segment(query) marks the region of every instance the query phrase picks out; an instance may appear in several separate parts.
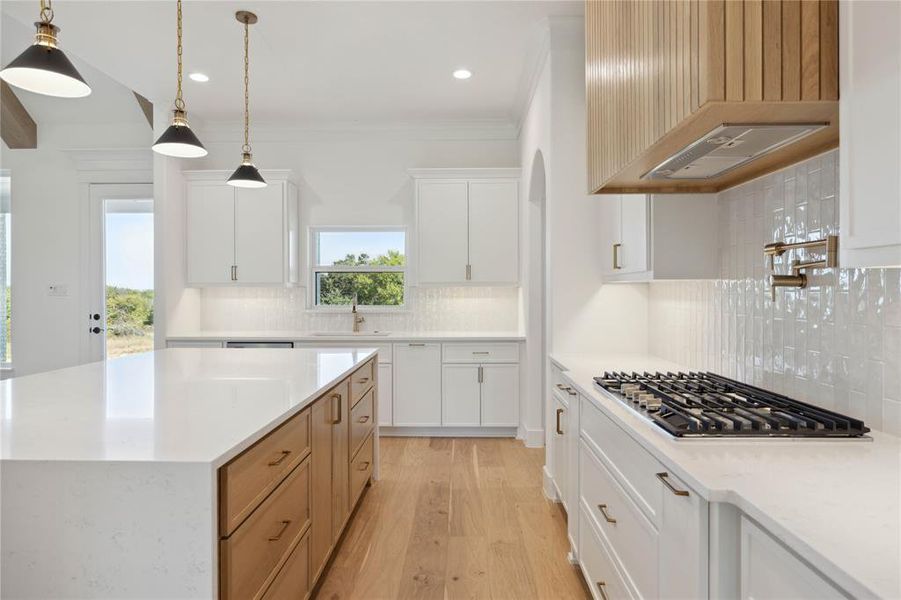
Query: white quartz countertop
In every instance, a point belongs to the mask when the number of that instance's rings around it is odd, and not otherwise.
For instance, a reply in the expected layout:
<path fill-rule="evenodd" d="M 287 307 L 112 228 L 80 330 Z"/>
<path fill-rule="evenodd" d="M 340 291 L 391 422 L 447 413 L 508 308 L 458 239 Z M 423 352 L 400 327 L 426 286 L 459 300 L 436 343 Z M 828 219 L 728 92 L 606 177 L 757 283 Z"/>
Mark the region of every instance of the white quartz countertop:
<path fill-rule="evenodd" d="M 0 382 L 0 458 L 5 461 L 120 461 L 208 463 L 217 468 L 296 413 L 376 353 L 372 348 L 249 349 L 238 352 L 219 349 L 176 349 L 162 350 L 12 379 Z"/>
<path fill-rule="evenodd" d="M 193 341 L 197 340 L 218 341 L 286 341 L 319 342 L 343 342 L 352 343 L 356 340 L 363 340 L 375 343 L 380 340 L 391 342 L 398 340 L 469 341 L 524 341 L 526 336 L 517 332 L 486 332 L 424 331 L 414 332 L 392 331 L 385 335 L 377 335 L 370 331 L 364 331 L 357 334 L 350 334 L 346 332 L 280 331 L 196 331 L 194 332 L 180 332 L 175 335 L 169 335 L 165 338 L 170 341 Z"/>
<path fill-rule="evenodd" d="M 730 502 L 768 529 L 771 533 L 855 597 L 901 598 L 901 439 L 877 431 L 871 433 L 872 441 L 839 440 L 831 441 L 802 440 L 788 441 L 764 439 L 745 441 L 717 440 L 674 440 L 592 381 L 605 370 L 646 371 L 690 370 L 652 356 L 596 356 L 555 354 L 551 357 L 581 393 L 619 424 L 630 436 L 710 502 Z"/>

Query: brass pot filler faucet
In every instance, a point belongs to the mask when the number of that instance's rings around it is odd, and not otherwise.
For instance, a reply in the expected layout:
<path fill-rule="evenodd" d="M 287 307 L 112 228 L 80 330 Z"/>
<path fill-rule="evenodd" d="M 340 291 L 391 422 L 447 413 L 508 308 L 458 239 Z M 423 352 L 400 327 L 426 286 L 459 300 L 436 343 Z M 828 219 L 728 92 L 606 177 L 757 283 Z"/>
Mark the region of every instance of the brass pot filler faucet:
<path fill-rule="evenodd" d="M 764 247 L 764 253 L 768 258 L 770 273 L 770 283 L 771 299 L 775 301 L 777 287 L 787 287 L 806 288 L 808 281 L 806 273 L 802 272 L 811 269 L 818 269 L 833 268 L 837 266 L 838 246 L 838 236 L 830 235 L 825 238 L 812 241 L 792 243 L 776 242 L 768 244 Z M 793 249 L 822 250 L 826 256 L 819 260 L 800 261 L 796 259 L 792 262 L 790 275 L 775 274 L 775 257 L 781 256 L 787 251 Z"/>

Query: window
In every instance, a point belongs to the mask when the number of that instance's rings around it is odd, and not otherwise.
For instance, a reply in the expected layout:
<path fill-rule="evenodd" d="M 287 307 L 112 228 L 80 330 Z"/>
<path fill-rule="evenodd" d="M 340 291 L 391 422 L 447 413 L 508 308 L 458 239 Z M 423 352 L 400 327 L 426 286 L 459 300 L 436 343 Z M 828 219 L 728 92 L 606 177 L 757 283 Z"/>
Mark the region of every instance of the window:
<path fill-rule="evenodd" d="M 406 260 L 406 232 L 401 229 L 370 229 L 313 229 L 312 234 L 312 303 L 315 308 L 322 308 L 350 305 L 356 294 L 359 306 L 402 308 L 405 302 Z"/>
<path fill-rule="evenodd" d="M 11 282 L 10 278 L 11 266 L 11 182 L 8 174 L 0 174 L 0 366 L 9 367 L 11 363 L 11 327 L 10 310 L 11 306 L 10 295 Z"/>

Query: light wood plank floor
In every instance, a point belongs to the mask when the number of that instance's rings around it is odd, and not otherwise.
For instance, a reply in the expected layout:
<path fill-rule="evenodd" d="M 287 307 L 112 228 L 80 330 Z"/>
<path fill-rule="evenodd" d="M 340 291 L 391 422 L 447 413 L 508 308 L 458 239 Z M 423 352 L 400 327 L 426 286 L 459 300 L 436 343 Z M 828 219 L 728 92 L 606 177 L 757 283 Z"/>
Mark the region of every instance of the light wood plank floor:
<path fill-rule="evenodd" d="M 321 584 L 317 597 L 321 600 L 420 598 L 451 600 L 464 599 L 490 599 L 505 600 L 589 598 L 580 573 L 567 561 L 568 543 L 563 512 L 542 493 L 543 449 L 526 449 L 520 441 L 509 439 L 381 438 L 381 479 L 368 490 Z"/>

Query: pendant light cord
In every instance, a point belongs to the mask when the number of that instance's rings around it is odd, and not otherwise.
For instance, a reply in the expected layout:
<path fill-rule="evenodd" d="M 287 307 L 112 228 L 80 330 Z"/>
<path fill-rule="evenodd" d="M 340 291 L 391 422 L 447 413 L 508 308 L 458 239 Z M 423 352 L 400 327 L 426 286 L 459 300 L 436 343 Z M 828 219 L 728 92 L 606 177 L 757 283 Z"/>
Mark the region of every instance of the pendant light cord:
<path fill-rule="evenodd" d="M 52 7 L 52 0 L 40 0 L 40 19 L 43 24 L 49 24 L 52 22 L 54 15 Z"/>
<path fill-rule="evenodd" d="M 176 97 L 174 103 L 176 110 L 180 111 L 184 111 L 185 105 L 182 95 L 182 55 L 183 51 L 182 46 L 182 0 L 177 0 L 177 88 Z"/>
<path fill-rule="evenodd" d="M 249 144 L 249 23 L 249 19 L 245 16 L 244 23 L 244 144 L 242 148 L 242 152 L 247 153 L 251 153 L 251 147 Z"/>

